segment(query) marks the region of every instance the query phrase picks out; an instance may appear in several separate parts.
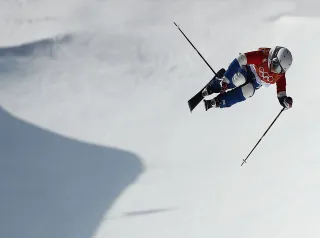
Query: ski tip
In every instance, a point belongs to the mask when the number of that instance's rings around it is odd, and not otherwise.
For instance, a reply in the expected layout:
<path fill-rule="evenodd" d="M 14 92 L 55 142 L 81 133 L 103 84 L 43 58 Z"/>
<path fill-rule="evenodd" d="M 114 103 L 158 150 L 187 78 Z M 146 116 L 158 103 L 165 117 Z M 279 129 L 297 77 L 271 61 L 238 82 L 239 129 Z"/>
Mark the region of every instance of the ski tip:
<path fill-rule="evenodd" d="M 204 102 L 205 111 L 208 111 L 209 108 L 205 99 Z"/>
<path fill-rule="evenodd" d="M 192 112 L 194 108 L 193 106 L 192 108 L 192 104 L 191 106 L 190 102 L 188 102 L 189 109 L 191 113 L 192 113 Z"/>

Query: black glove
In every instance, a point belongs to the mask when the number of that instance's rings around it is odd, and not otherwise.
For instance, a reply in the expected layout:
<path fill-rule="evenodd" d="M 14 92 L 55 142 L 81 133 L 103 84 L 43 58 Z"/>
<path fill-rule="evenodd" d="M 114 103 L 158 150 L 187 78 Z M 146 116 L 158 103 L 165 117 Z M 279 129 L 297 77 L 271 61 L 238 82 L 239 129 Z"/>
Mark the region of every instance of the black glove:
<path fill-rule="evenodd" d="M 278 99 L 280 103 L 284 108 L 288 109 L 292 107 L 293 101 L 291 97 L 283 96 L 281 97 L 278 98 Z"/>

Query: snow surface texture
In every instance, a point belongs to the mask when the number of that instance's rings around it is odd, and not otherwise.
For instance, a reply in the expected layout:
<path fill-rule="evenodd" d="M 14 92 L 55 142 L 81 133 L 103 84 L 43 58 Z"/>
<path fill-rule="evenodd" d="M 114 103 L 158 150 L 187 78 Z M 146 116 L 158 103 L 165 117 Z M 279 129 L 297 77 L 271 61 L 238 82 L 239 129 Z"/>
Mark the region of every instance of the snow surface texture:
<path fill-rule="evenodd" d="M 318 63 L 320 30 L 319 1 L 179 1 L 137 1 L 31 0 L 12 1 L 1 0 L 0 5 L 0 106 L 0 237 L 52 238 L 159 237 L 231 237 L 246 238 L 319 237 L 319 165 L 319 113 L 317 107 L 319 81 L 314 73 Z M 239 167 L 242 161 L 281 109 L 276 97 L 275 86 L 259 89 L 252 98 L 229 109 L 205 111 L 202 104 L 191 115 L 186 101 L 212 77 L 212 73 L 175 27 L 173 21 L 178 23 L 214 69 L 225 68 L 238 53 L 253 50 L 262 46 L 285 45 L 293 52 L 294 62 L 288 74 L 288 94 L 294 98 L 294 107 L 282 115 L 243 167 Z"/>

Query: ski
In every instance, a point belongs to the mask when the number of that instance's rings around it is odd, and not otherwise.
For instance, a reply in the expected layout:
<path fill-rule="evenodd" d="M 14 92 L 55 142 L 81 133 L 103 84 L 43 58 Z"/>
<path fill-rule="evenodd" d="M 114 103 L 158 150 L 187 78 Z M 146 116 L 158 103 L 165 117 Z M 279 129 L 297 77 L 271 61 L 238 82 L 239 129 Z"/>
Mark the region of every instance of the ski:
<path fill-rule="evenodd" d="M 201 90 L 190 99 L 189 98 L 188 102 L 189 108 L 191 113 L 194 109 L 204 98 L 202 94 L 203 89 L 207 87 L 212 81 L 212 80 L 216 80 L 217 76 L 218 78 L 222 78 L 225 72 L 225 71 L 224 67 L 217 72 L 217 73 Z"/>

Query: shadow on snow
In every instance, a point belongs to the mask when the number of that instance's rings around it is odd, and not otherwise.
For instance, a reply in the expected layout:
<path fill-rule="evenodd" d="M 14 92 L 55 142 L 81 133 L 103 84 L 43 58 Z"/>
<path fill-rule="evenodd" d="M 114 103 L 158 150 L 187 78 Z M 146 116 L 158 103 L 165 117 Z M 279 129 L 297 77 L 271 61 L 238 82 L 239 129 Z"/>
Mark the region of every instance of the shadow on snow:
<path fill-rule="evenodd" d="M 93 145 L 66 138 L 42 129 L 16 118 L 4 110 L 0 108 L 0 189 L 1 193 L 0 200 L 0 237 L 23 238 L 65 238 L 88 238 L 93 235 L 104 215 L 118 197 L 143 171 L 143 166 L 138 158 L 133 154 L 110 148 Z"/>

